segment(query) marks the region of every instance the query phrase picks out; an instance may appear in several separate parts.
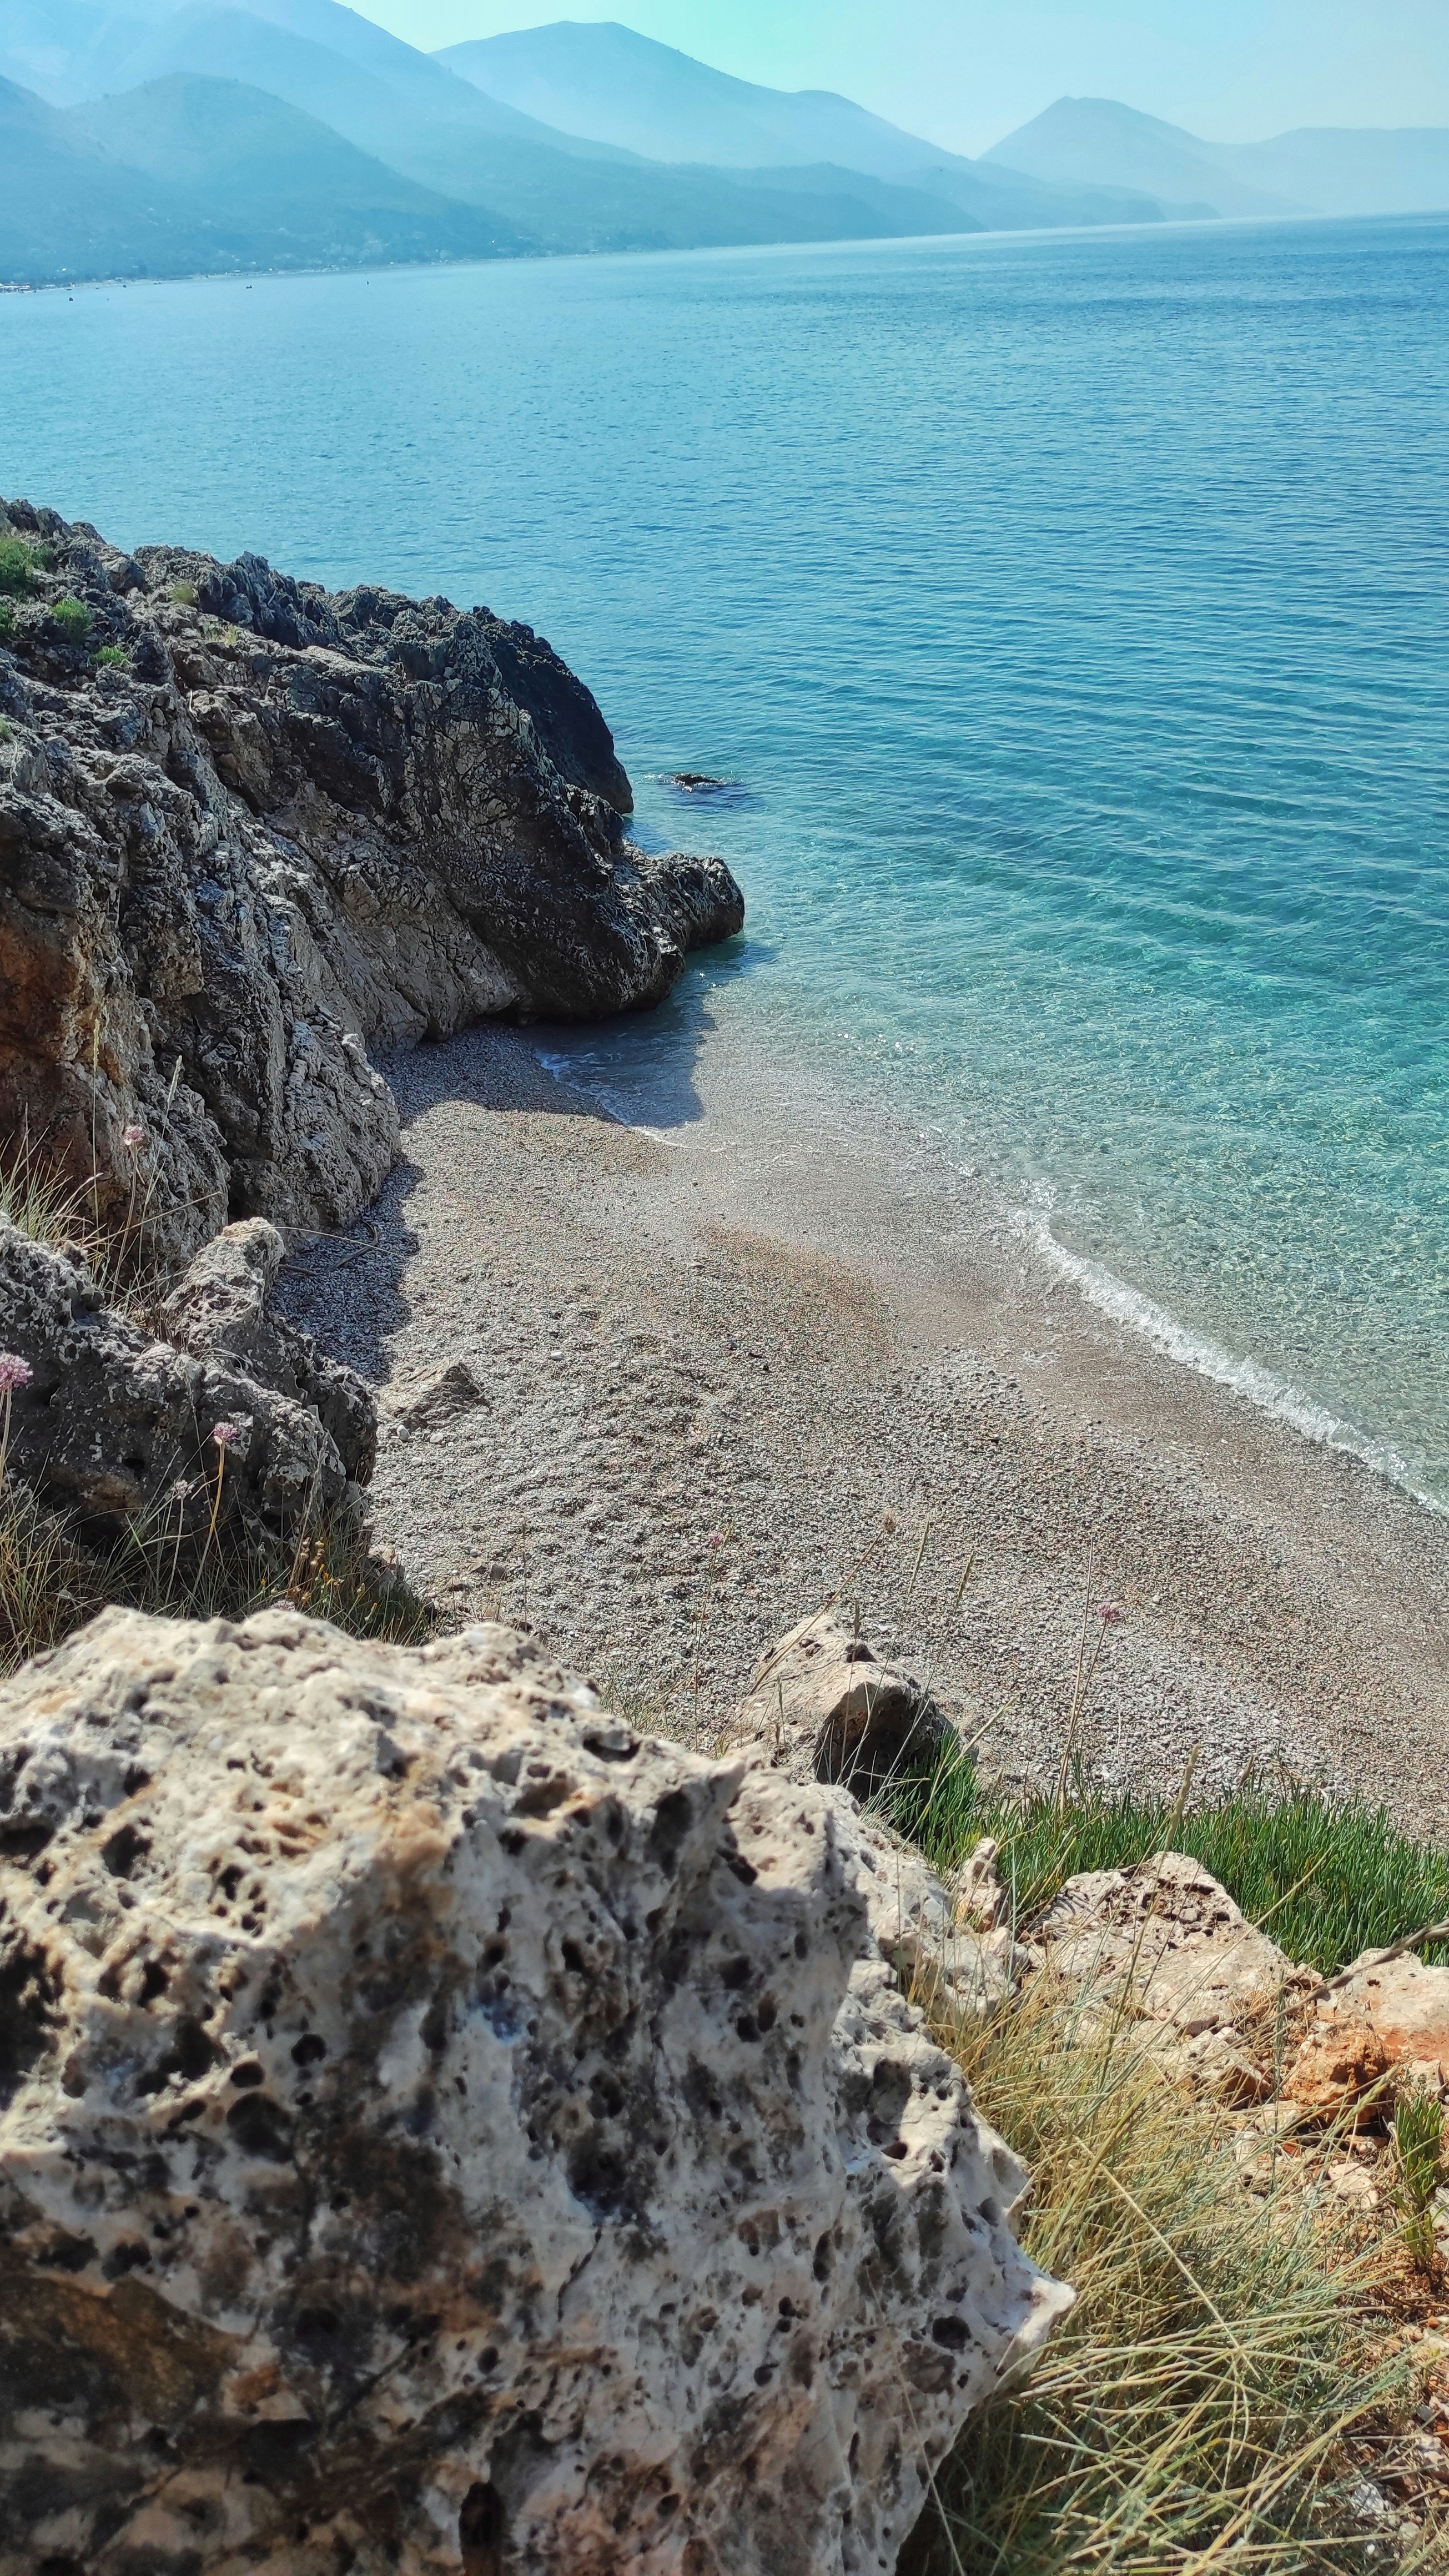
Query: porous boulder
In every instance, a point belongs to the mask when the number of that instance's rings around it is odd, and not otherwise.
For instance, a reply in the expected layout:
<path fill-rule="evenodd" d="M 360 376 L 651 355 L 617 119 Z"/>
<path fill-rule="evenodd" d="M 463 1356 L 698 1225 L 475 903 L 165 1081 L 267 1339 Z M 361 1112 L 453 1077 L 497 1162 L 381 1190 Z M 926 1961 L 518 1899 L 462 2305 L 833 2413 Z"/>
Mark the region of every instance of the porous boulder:
<path fill-rule="evenodd" d="M 1011 2225 L 1026 2180 L 908 2004 L 880 1948 L 838 1794 L 637 1737 L 509 1631 L 483 1627 L 417 1650 L 362 1644 L 284 1611 L 230 1629 L 111 1612 L 0 1691 L 3 2249 L 0 2253 L 0 2571 L 145 2565 L 147 2570 L 365 2576 L 864 2576 L 892 2566 L 937 2462 L 970 2412 L 1041 2339 L 1068 2296 L 1025 2259 Z"/>
<path fill-rule="evenodd" d="M 110 1306 L 81 1256 L 36 1243 L 0 1215 L 0 1347 L 23 1361 L 30 1375 L 12 1396 L 7 1464 L 50 1507 L 74 1515 L 97 1538 L 139 1524 L 176 1549 L 222 1527 L 257 1539 L 281 1538 L 328 1513 L 354 1507 L 376 1459 L 376 1411 L 372 1393 L 352 1371 L 323 1357 L 307 1335 L 267 1313 L 266 1298 L 284 1255 L 281 1237 L 262 1220 L 242 1221 L 204 1248 L 163 1311 L 164 1339 Z"/>
<path fill-rule="evenodd" d="M 1166 1851 L 1129 1869 L 1078 1873 L 1027 1931 L 1028 1948 L 1039 1969 L 1063 1989 L 1080 1995 L 1085 2015 L 1132 2019 L 1165 2072 L 1194 2089 L 1212 2091 L 1239 2105 L 1264 2100 L 1274 2092 L 1285 2030 L 1295 2029 L 1323 1984 L 1316 1972 L 1296 1965 L 1265 1933 L 1249 1923 L 1221 1883 L 1190 1855 Z"/>
<path fill-rule="evenodd" d="M 177 1264 L 230 1218 L 259 1214 L 284 1227 L 338 1227 L 370 1203 L 397 1154 L 397 1108 L 367 1052 L 445 1036 L 481 1017 L 579 1019 L 647 1006 L 670 990 L 689 950 L 740 929 L 743 898 L 718 859 L 649 856 L 626 837 L 630 788 L 595 700 L 540 638 L 489 613 L 362 588 L 336 597 L 247 556 L 230 565 L 162 546 L 127 555 L 49 510 L 0 504 L 0 533 L 23 567 L 0 630 L 0 1136 L 25 1134 L 97 1188 L 110 1221 L 140 1234 L 150 1265 Z"/>
<path fill-rule="evenodd" d="M 828 1611 L 804 1620 L 762 1658 L 729 1731 L 729 1741 L 795 1778 L 843 1784 L 864 1797 L 906 1772 L 927 1770 L 960 1739 L 921 1681 L 880 1656 L 867 1639 Z"/>

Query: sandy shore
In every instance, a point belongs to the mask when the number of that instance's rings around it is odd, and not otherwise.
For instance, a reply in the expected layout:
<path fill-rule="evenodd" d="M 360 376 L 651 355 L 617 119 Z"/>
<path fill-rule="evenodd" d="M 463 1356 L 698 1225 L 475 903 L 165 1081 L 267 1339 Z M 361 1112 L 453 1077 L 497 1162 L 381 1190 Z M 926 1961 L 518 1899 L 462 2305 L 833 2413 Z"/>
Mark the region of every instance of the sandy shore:
<path fill-rule="evenodd" d="M 1078 1755 L 1112 1781 L 1175 1789 L 1191 1759 L 1204 1787 L 1225 1787 L 1253 1764 L 1381 1797 L 1413 1831 L 1449 1835 L 1449 1664 L 1444 1637 L 1449 1521 L 1176 1362 L 1092 1308 L 918 1139 L 858 1119 L 817 1085 L 717 1031 L 655 1087 L 649 1126 L 621 1124 L 582 1085 L 590 1035 L 483 1030 L 389 1065 L 404 1119 L 404 1157 L 366 1227 L 298 1254 L 283 1290 L 290 1310 L 380 1386 L 388 1420 L 375 1488 L 377 1536 L 452 1615 L 523 1618 L 639 1719 L 666 1715 L 709 1743 L 764 1646 L 836 1591 L 958 1710 L 992 1767 L 1016 1778 L 1054 1772 L 1066 1740 L 1080 1640 L 1115 1605 L 1075 1737 Z M 486 1396 L 438 1429 L 398 1421 L 420 1380 L 462 1359 Z"/>

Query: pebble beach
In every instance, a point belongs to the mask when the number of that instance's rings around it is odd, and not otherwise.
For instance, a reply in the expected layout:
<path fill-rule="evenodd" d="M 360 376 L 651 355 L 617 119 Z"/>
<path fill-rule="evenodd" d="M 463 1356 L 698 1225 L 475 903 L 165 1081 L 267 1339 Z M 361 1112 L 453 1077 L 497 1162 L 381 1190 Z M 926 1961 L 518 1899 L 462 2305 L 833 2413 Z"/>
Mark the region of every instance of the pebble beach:
<path fill-rule="evenodd" d="M 793 1068 L 765 1064 L 727 1032 L 708 1034 L 649 1122 L 624 1123 L 570 1072 L 570 1034 L 484 1027 L 387 1064 L 403 1117 L 403 1157 L 370 1216 L 347 1237 L 298 1246 L 281 1292 L 288 1312 L 378 1387 L 385 1425 L 372 1498 L 376 1540 L 454 1624 L 496 1616 L 528 1627 L 636 1721 L 713 1747 L 771 1642 L 829 1600 L 928 1681 L 997 1777 L 1042 1786 L 1067 1763 L 1112 1787 L 1216 1794 L 1252 1774 L 1380 1799 L 1416 1835 L 1449 1832 L 1449 1695 L 1443 1624 L 1449 1524 L 1362 1465 L 1193 1372 L 1096 1309 L 920 1141 L 859 1118 Z"/>

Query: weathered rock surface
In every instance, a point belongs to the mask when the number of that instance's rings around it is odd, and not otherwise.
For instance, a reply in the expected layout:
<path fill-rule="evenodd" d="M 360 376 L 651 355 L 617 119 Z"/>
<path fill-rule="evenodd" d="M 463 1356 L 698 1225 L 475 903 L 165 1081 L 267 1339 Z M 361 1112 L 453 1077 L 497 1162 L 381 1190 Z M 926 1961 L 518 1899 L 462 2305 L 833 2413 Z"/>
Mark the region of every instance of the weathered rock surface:
<path fill-rule="evenodd" d="M 1166 1851 L 1128 1870 L 1080 1873 L 1068 1881 L 1051 1907 L 1030 1928 L 1030 1945 L 1040 1965 L 1060 1984 L 1080 1993 L 1087 2012 L 1127 2013 L 1141 2024 L 1167 2074 L 1240 2103 L 1266 2098 L 1276 2090 L 1284 2033 L 1292 2029 L 1323 1982 L 1314 1971 L 1298 1967 L 1264 1934 L 1249 1924 L 1223 1886 L 1190 1856 Z"/>
<path fill-rule="evenodd" d="M 1372 1950 L 1356 1961 L 1336 1988 L 1344 2006 L 1360 2011 L 1373 2024 L 1390 2063 L 1412 2060 L 1437 2063 L 1449 2082 L 1449 1967 L 1428 1964 L 1413 1954 L 1387 1959 Z"/>
<path fill-rule="evenodd" d="M 838 1785 L 837 1816 L 856 1858 L 875 1936 L 911 1996 L 940 2015 L 972 2017 L 1006 1999 L 1016 1958 L 1009 1931 L 975 1925 L 961 1913 L 915 1847 L 887 1829 L 878 1812 L 860 1805 L 905 1768 L 927 1768 L 955 1738 L 955 1731 L 917 1680 L 879 1659 L 865 1641 L 828 1613 L 817 1613 L 794 1629 L 761 1659 L 750 1690 L 725 1733 L 724 1751 L 758 1761 L 787 1780 Z"/>
<path fill-rule="evenodd" d="M 1383 2083 L 1389 2064 L 1387 2052 L 1371 2021 L 1361 2012 L 1333 1997 L 1320 2003 L 1291 2057 L 1282 2084 L 1283 2099 L 1296 2110 L 1317 2119 L 1336 2121 L 1359 2112 L 1359 2106 L 1369 2101 L 1380 2115 L 1386 2106 Z"/>
<path fill-rule="evenodd" d="M 149 1524 L 178 1546 L 217 1525 L 275 1537 L 347 1503 L 372 1474 L 377 1417 L 371 1392 L 353 1372 L 325 1358 L 299 1329 L 266 1313 L 266 1295 L 282 1260 L 282 1238 L 262 1220 L 242 1221 L 205 1247 L 163 1310 L 169 1339 L 159 1339 L 110 1307 L 80 1258 L 36 1244 L 0 1216 L 0 1342 L 28 1364 L 31 1379 L 13 1396 L 8 1464 L 51 1507 L 78 1514 L 97 1534 L 130 1523 Z M 232 1433 L 224 1458 L 213 1432 L 221 1423 Z"/>
<path fill-rule="evenodd" d="M 1340 2011 L 1359 2017 L 1372 2028 L 1388 2066 L 1414 2066 L 1426 2072 L 1437 2069 L 1439 2084 L 1449 2086 L 1449 1967 L 1428 1964 L 1410 1952 L 1394 1958 L 1372 1950 L 1354 1962 L 1333 1987 L 1332 2002 Z"/>
<path fill-rule="evenodd" d="M 639 1740 L 509 1632 L 485 1627 L 419 1650 L 376 1648 L 278 1611 L 231 1630 L 111 1613 L 0 1692 L 4 2238 L 0 2262 L 0 2570 L 125 2566 L 188 2576 L 470 2571 L 470 2576 L 822 2576 L 887 2569 L 923 2498 L 925 2469 L 1007 2367 L 1041 2338 L 1065 2297 L 1023 2258 L 1009 2222 L 1024 2179 L 908 2006 L 871 1930 L 846 1799 L 752 1767 Z"/>
<path fill-rule="evenodd" d="M 396 1106 L 365 1051 L 448 1034 L 480 1016 L 583 1018 L 650 1005 L 671 987 L 687 950 L 740 928 L 740 891 L 718 860 L 648 857 L 625 837 L 630 791 L 596 702 L 540 639 L 489 614 L 363 588 L 339 597 L 285 578 L 251 555 L 230 566 L 163 547 L 123 556 L 91 530 L 18 502 L 0 508 L 0 530 L 46 552 L 29 594 L 7 603 L 0 664 L 0 1134 L 26 1131 L 84 1175 L 98 1161 L 109 1216 L 144 1230 L 149 1257 L 178 1260 L 234 1216 L 262 1215 L 283 1226 L 334 1228 L 369 1204 L 397 1153 Z M 67 596 L 87 612 L 80 632 L 54 614 Z"/>
<path fill-rule="evenodd" d="M 844 1784 L 864 1796 L 904 1770 L 927 1769 L 956 1739 L 956 1732 L 918 1679 L 881 1660 L 866 1641 L 829 1612 L 813 1614 L 764 1655 L 728 1734 L 731 1745 L 747 1749 L 792 1777 Z"/>

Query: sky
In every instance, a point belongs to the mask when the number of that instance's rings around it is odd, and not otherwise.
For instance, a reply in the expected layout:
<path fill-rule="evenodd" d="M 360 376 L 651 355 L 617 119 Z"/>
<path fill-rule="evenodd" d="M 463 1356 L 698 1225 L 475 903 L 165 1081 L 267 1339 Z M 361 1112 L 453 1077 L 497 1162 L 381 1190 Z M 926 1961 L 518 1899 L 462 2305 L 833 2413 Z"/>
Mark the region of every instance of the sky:
<path fill-rule="evenodd" d="M 616 19 L 738 76 L 778 88 L 832 88 L 948 148 L 974 154 L 1066 94 L 1111 96 L 1216 140 L 1249 141 L 1299 125 L 1449 125 L 1449 0 L 1120 0 L 1112 7 L 1086 0 L 853 0 L 612 0 L 612 6 L 566 0 L 530 10 L 518 0 L 361 0 L 362 13 L 425 49 L 568 15 L 588 19 Z"/>

